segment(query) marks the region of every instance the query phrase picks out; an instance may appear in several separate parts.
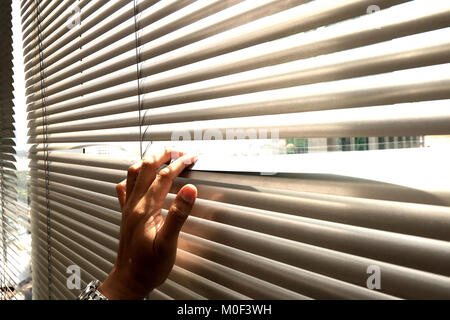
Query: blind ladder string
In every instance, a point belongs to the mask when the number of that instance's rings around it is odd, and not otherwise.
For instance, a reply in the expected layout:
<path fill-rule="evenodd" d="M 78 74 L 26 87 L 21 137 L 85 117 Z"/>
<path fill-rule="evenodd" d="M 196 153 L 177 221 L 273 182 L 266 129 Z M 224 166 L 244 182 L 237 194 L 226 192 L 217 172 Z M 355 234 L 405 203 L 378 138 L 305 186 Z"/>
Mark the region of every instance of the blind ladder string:
<path fill-rule="evenodd" d="M 140 157 L 142 160 L 144 156 L 143 149 L 142 143 L 143 145 L 142 124 L 143 122 L 141 116 L 142 109 L 141 100 L 141 89 L 140 85 L 141 71 L 139 66 L 140 62 L 140 40 L 138 34 L 137 35 L 139 28 L 139 24 L 137 16 L 138 15 L 137 0 L 133 0 L 134 18 L 135 33 L 134 31 L 135 39 L 135 45 L 136 67 L 137 90 L 138 108 L 139 137 Z"/>
<path fill-rule="evenodd" d="M 41 23 L 40 0 L 37 0 L 36 9 L 39 52 L 39 60 L 41 92 L 42 110 L 43 118 L 44 146 L 45 181 L 46 203 L 46 210 L 47 208 L 46 216 L 47 238 L 47 260 L 48 282 L 48 299 L 51 300 L 52 276 L 52 264 L 51 225 L 51 217 L 49 195 L 49 167 L 48 134 L 47 113 L 45 95 L 45 88 L 43 56 L 42 40 L 41 27 Z"/>

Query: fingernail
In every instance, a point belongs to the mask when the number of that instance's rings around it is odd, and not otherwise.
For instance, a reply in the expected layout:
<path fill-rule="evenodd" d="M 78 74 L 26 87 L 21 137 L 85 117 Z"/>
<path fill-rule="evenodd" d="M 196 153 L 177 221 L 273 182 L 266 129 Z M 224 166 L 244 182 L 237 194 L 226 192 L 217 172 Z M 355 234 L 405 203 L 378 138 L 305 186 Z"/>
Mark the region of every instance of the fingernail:
<path fill-rule="evenodd" d="M 174 160 L 178 159 L 181 155 L 181 153 L 177 151 L 172 151 L 171 154 L 171 159 Z"/>
<path fill-rule="evenodd" d="M 184 162 L 184 164 L 189 165 L 193 164 L 197 161 L 198 157 L 197 155 L 186 155 Z"/>
<path fill-rule="evenodd" d="M 182 199 L 188 203 L 192 204 L 195 200 L 197 195 L 197 190 L 195 186 L 193 185 L 187 185 L 183 187 L 179 194 Z"/>

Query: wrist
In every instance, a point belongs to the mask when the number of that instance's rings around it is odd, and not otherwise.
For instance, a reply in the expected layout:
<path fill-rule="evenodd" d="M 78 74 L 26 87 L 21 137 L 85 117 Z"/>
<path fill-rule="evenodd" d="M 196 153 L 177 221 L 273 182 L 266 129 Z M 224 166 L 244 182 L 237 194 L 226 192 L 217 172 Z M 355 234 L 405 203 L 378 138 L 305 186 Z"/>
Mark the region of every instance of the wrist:
<path fill-rule="evenodd" d="M 144 298 L 148 292 L 138 285 L 131 281 L 124 273 L 118 272 L 115 266 L 106 279 L 99 285 L 98 290 L 101 293 L 110 300 L 140 300 Z"/>

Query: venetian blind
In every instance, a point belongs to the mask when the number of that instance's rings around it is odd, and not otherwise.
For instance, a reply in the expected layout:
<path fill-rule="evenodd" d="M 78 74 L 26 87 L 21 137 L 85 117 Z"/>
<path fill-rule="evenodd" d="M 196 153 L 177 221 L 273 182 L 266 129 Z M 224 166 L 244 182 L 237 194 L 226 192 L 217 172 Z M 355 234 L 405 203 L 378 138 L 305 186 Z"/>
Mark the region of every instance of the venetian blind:
<path fill-rule="evenodd" d="M 28 0 L 22 2 L 25 54 L 31 172 L 34 299 L 74 299 L 79 291 L 67 288 L 68 266 L 80 266 L 83 286 L 93 278 L 103 280 L 113 265 L 118 245 L 120 214 L 114 185 L 126 177 L 126 170 L 136 159 L 123 156 L 94 154 L 88 150 L 102 146 L 139 146 L 138 156 L 142 156 L 150 143 L 171 141 L 175 132 L 189 133 L 212 131 L 226 137 L 227 130 L 277 130 L 280 139 L 376 136 L 413 136 L 450 134 L 450 89 L 450 3 L 445 0 L 339 0 L 276 0 L 50 1 Z M 269 167 L 269 162 L 254 157 L 250 165 L 200 162 L 177 180 L 165 204 L 166 210 L 178 189 L 187 182 L 197 185 L 199 198 L 181 234 L 176 263 L 167 281 L 151 293 L 149 299 L 333 299 L 450 298 L 450 206 L 448 184 L 430 185 L 421 183 L 419 155 L 434 163 L 433 154 L 414 149 L 399 161 L 393 152 L 381 154 L 380 164 L 403 173 L 414 160 L 417 176 L 409 186 L 352 176 L 333 164 L 363 164 L 371 154 L 335 153 L 328 166 L 312 169 L 316 155 L 307 155 L 299 161 L 281 160 L 281 171 Z M 367 288 L 368 270 L 375 265 L 381 270 L 382 284 L 378 291 Z"/>

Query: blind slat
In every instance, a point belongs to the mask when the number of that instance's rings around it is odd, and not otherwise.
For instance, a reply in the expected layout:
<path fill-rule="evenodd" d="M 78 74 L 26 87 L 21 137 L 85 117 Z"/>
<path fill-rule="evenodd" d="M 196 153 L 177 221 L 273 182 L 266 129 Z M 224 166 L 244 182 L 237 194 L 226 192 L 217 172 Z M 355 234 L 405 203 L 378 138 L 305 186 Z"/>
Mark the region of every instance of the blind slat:
<path fill-rule="evenodd" d="M 22 28 L 24 31 L 22 35 L 22 39 L 26 39 L 26 37 L 31 31 L 36 29 L 39 22 L 44 22 L 49 23 L 49 18 L 51 17 L 55 7 L 59 6 L 63 1 L 58 0 L 56 1 L 49 1 L 43 2 L 43 5 L 39 4 L 39 9 L 35 9 L 25 24 L 23 24 Z M 65 1 L 69 4 L 74 1 L 68 0 L 70 1 Z M 42 30 L 43 30 L 45 25 L 43 23 Z M 22 46 L 25 47 L 25 41 Z"/>
<path fill-rule="evenodd" d="M 167 34 L 184 26 L 188 35 L 177 35 L 176 39 L 182 38 L 185 43 L 189 43 L 246 22 L 253 18 L 266 15 L 274 11 L 274 0 L 268 0 L 253 2 L 244 2 L 224 11 L 220 11 L 220 16 L 208 17 L 199 21 L 198 20 L 212 13 L 216 13 L 225 7 L 237 3 L 242 0 L 220 1 L 199 1 L 178 10 L 163 19 L 153 21 L 164 12 L 170 13 L 176 9 L 182 4 L 191 2 L 182 1 L 162 2 L 155 6 L 155 10 L 150 12 L 144 16 L 139 16 L 139 26 L 144 27 L 139 34 L 139 45 L 142 46 L 161 37 L 167 39 Z M 49 75 L 46 79 L 46 85 L 58 84 L 62 80 L 67 80 L 60 84 L 66 87 L 80 83 L 78 77 L 67 78 L 83 71 L 87 80 L 110 73 L 124 67 L 129 66 L 136 62 L 135 52 L 128 52 L 135 49 L 136 43 L 134 37 L 126 37 L 118 43 L 110 43 L 118 36 L 114 34 L 98 43 L 90 43 L 63 64 L 61 60 L 46 70 Z M 276 11 L 282 10 L 286 6 L 292 6 L 299 3 L 305 2 L 305 0 L 296 0 L 287 2 L 277 2 Z M 117 57 L 128 51 L 125 61 L 121 56 L 115 63 L 109 63 L 104 67 L 97 67 L 98 64 L 110 59 Z M 33 92 L 39 96 L 40 84 L 29 80 L 35 84 L 27 89 L 27 93 Z M 131 21 L 123 33 L 131 33 L 127 29 L 134 30 L 134 25 Z M 74 61 L 83 58 L 83 65 L 69 64 L 70 61 Z M 111 50 L 96 52 L 109 44 L 113 46 Z M 96 65 L 94 73 L 85 71 Z M 65 67 L 64 74 L 60 70 Z M 191 26 L 191 22 L 197 22 Z"/>
<path fill-rule="evenodd" d="M 53 32 L 65 22 L 67 22 L 68 18 L 73 15 L 74 11 L 65 11 L 76 1 L 72 0 L 65 1 L 60 1 L 60 4 L 56 10 L 52 10 L 49 16 L 47 16 L 44 20 L 41 15 L 41 20 L 42 25 L 39 26 L 42 33 L 41 37 L 45 35 Z M 29 27 L 22 35 L 23 41 L 23 56 L 27 55 L 31 49 L 40 44 L 38 40 L 37 41 L 38 33 L 37 26 L 33 26 L 33 28 Z M 78 1 L 77 6 L 81 9 L 86 6 L 89 0 L 81 0 L 83 1 Z M 47 28 L 51 25 L 51 26 L 48 30 Z"/>
<path fill-rule="evenodd" d="M 38 61 L 39 49 L 31 51 L 24 60 L 25 64 L 26 80 L 31 75 L 36 75 L 39 71 L 40 62 L 44 68 L 48 67 L 52 63 L 64 56 L 69 54 L 88 42 L 92 41 L 112 28 L 120 24 L 129 18 L 133 17 L 134 7 L 132 2 L 118 1 L 104 1 L 102 2 L 91 2 L 93 10 L 98 10 L 94 16 L 91 11 L 85 10 L 88 12 L 80 11 L 80 21 L 83 21 L 78 28 L 70 30 L 65 37 L 54 43 L 50 42 L 50 39 L 43 39 L 42 44 L 49 47 L 41 52 L 42 57 L 42 61 Z M 140 12 L 154 4 L 156 0 L 146 1 L 141 0 L 136 7 Z M 104 19 L 113 15 L 115 19 Z M 115 12 L 120 12 L 120 15 L 114 15 Z M 126 6 L 127 10 L 120 10 Z M 83 33 L 83 37 L 78 36 Z"/>
<path fill-rule="evenodd" d="M 193 140 L 198 131 L 204 140 L 219 139 L 256 139 L 262 131 L 267 139 L 298 137 L 334 137 L 357 136 L 380 136 L 384 134 L 390 136 L 442 135 L 446 134 L 450 125 L 450 118 L 447 107 L 441 103 L 432 106 L 428 103 L 428 109 L 409 104 L 402 106 L 384 106 L 356 109 L 293 113 L 278 115 L 235 118 L 220 120 L 215 120 L 157 125 L 149 126 L 143 136 L 139 128 L 123 128 L 52 134 L 31 136 L 27 142 L 32 143 L 42 143 L 46 141 L 52 143 L 94 142 L 143 141 L 177 141 L 182 139 Z M 444 98 L 443 94 L 450 95 L 447 89 L 450 82 L 440 80 L 427 84 L 430 89 L 436 92 L 434 96 Z M 421 97 L 427 95 L 432 93 L 424 92 Z M 369 93 L 365 92 L 366 98 Z"/>
<path fill-rule="evenodd" d="M 191 63 L 274 39 L 280 34 L 287 35 L 297 32 L 309 30 L 314 26 L 321 26 L 335 21 L 339 16 L 335 10 L 339 9 L 345 17 L 354 10 L 360 10 L 361 1 L 350 0 L 336 3 L 337 7 L 329 7 L 330 3 L 326 6 L 312 2 L 255 21 L 191 44 L 180 49 L 166 54 L 160 55 L 173 47 L 173 40 L 162 38 L 159 42 L 155 41 L 149 46 L 140 51 L 140 61 L 147 61 L 149 67 L 142 66 L 146 73 L 157 73 L 183 65 Z M 372 16 L 362 17 L 363 21 L 349 21 L 342 26 L 338 24 L 335 28 L 322 30 L 317 37 L 310 34 L 310 41 L 325 41 L 320 37 L 337 38 L 342 37 L 348 41 L 341 41 L 341 50 L 389 39 L 389 28 L 376 29 L 374 25 L 375 21 Z M 416 17 L 408 17 L 403 23 L 398 23 L 397 16 L 391 15 L 392 24 L 391 28 L 397 32 L 407 35 L 418 31 L 417 27 L 413 29 L 407 27 L 412 24 L 424 27 L 424 31 L 430 30 L 429 24 L 442 26 L 446 12 L 433 7 L 427 7 L 427 11 L 418 13 Z M 279 40 L 281 47 L 295 43 L 304 43 L 303 34 L 295 35 Z M 42 104 L 37 101 L 28 106 L 28 111 L 38 109 Z M 137 61 L 134 52 L 129 56 L 127 65 L 131 65 Z M 182 34 L 174 39 L 185 43 L 186 36 Z M 270 45 L 272 49 L 275 44 L 267 43 L 262 47 Z M 268 31 L 263 33 L 254 31 L 262 29 Z M 327 53 L 326 49 L 320 48 L 322 53 Z M 306 6 L 311 10 L 305 10 L 302 6 Z M 51 97 L 47 104 L 52 104 Z M 376 38 L 374 33 L 380 33 Z M 371 37 L 366 36 L 370 31 Z M 393 14 L 397 13 L 394 7 Z M 332 50 L 339 49 L 334 46 Z M 282 25 L 278 21 L 283 21 Z M 122 66 L 124 62 L 119 62 Z"/>
<path fill-rule="evenodd" d="M 448 207 L 438 206 L 422 205 L 367 199 L 360 199 L 353 197 L 347 197 L 301 192 L 296 191 L 286 194 L 280 193 L 275 189 L 258 187 L 258 192 L 244 190 L 237 184 L 232 187 L 228 184 L 220 184 L 212 185 L 208 180 L 192 179 L 199 191 L 200 198 L 212 200 L 219 196 L 221 202 L 274 211 L 344 223 L 407 234 L 411 234 L 450 241 L 447 230 L 450 226 L 450 216 Z M 90 159 L 81 155 L 50 152 L 47 160 L 59 162 L 64 164 L 71 163 L 97 167 L 104 165 L 116 169 L 126 170 L 133 162 L 126 162 L 121 159 L 116 162 L 109 158 L 108 162 L 102 157 L 94 157 Z M 175 182 L 171 192 L 176 193 L 188 180 L 179 177 Z M 90 205 L 84 205 L 82 210 L 87 213 Z M 43 153 L 38 153 L 37 158 L 44 159 Z M 79 167 L 77 172 L 82 172 L 83 168 Z M 302 214 L 297 212 L 301 206 Z M 408 224 L 403 223 L 408 217 Z M 59 189 L 50 189 L 57 192 Z M 75 207 L 77 203 L 71 203 Z"/>

